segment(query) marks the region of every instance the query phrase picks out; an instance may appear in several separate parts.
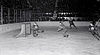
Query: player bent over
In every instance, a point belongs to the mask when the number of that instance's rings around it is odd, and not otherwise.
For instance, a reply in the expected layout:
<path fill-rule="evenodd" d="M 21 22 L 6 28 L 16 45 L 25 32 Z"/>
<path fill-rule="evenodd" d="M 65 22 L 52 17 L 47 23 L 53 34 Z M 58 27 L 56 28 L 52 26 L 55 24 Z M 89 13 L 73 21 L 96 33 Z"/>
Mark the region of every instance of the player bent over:
<path fill-rule="evenodd" d="M 32 28 L 33 30 L 33 35 L 34 37 L 38 36 L 38 32 L 39 33 L 45 32 L 42 30 L 41 31 L 37 23 L 35 21 Z"/>
<path fill-rule="evenodd" d="M 64 25 L 62 21 L 59 22 L 60 26 L 59 26 L 57 31 L 59 32 L 63 30 L 64 30 L 64 34 L 63 32 L 64 37 L 68 37 L 70 35 L 68 35 L 66 26 Z"/>
<path fill-rule="evenodd" d="M 100 40 L 100 36 L 98 32 L 98 27 L 94 24 L 97 24 L 92 21 L 89 26 L 89 30 L 92 34 L 92 35 L 98 39 L 99 40 Z"/>

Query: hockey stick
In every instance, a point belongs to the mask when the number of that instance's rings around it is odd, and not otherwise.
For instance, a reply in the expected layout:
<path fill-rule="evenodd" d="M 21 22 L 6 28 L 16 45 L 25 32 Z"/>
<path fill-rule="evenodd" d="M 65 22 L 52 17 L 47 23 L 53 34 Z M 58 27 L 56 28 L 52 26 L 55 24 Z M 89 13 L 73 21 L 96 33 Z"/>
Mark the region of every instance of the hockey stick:
<path fill-rule="evenodd" d="M 100 20 L 100 18 L 97 22 L 96 26 L 98 26 Z"/>

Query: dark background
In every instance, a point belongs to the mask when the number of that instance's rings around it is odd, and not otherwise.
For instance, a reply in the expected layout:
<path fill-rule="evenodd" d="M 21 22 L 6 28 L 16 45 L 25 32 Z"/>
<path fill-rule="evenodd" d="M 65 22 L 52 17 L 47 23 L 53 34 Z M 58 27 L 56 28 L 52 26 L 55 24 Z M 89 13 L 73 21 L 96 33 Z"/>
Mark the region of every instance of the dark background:
<path fill-rule="evenodd" d="M 8 23 L 7 19 L 8 20 L 9 20 L 10 23 L 20 22 L 33 21 L 57 21 L 64 20 L 64 18 L 57 18 L 59 17 L 81 17 L 81 20 L 80 18 L 76 21 L 85 21 L 98 20 L 100 15 L 100 2 L 96 0 L 58 0 L 57 5 L 55 8 L 55 4 L 57 0 L 0 0 L 0 5 L 3 5 L 3 10 L 4 8 L 3 14 L 4 18 L 2 19 L 4 19 L 4 23 Z M 27 13 L 25 14 L 27 17 L 26 16 L 25 18 L 23 13 L 21 14 L 22 16 L 22 18 L 18 17 L 21 15 L 19 15 L 20 13 L 19 11 L 21 8 L 22 12 L 23 12 Z M 18 14 L 16 15 L 17 17 L 16 19 L 12 19 L 14 18 L 14 9 L 18 10 L 17 12 Z M 11 11 L 10 12 L 10 19 L 8 19 L 7 12 L 8 14 L 7 10 L 9 7 Z M 57 16 L 58 17 L 54 19 L 52 19 L 53 15 L 55 10 L 56 10 Z M 31 12 L 31 18 L 27 18 L 29 17 L 28 16 L 27 16 L 29 12 Z M 68 14 L 64 14 L 62 15 L 58 13 L 60 13 L 68 13 Z M 50 14 L 45 14 L 47 13 L 52 13 Z M 69 14 L 70 12 L 72 14 Z"/>

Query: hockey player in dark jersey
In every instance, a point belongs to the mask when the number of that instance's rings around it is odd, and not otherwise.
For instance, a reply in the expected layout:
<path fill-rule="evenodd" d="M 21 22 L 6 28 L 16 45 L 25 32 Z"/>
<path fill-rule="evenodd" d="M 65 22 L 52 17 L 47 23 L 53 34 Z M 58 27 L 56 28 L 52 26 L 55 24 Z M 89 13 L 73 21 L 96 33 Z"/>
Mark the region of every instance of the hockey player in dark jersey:
<path fill-rule="evenodd" d="M 73 25 L 77 30 L 77 28 L 74 23 L 73 20 L 73 18 L 71 16 L 69 20 L 68 19 L 70 26 L 71 30 Z"/>
<path fill-rule="evenodd" d="M 64 30 L 64 34 L 63 32 L 64 37 L 68 37 L 70 35 L 68 35 L 66 26 L 64 25 L 62 21 L 60 21 L 59 24 L 60 24 L 57 30 L 59 32 L 63 30 Z"/>

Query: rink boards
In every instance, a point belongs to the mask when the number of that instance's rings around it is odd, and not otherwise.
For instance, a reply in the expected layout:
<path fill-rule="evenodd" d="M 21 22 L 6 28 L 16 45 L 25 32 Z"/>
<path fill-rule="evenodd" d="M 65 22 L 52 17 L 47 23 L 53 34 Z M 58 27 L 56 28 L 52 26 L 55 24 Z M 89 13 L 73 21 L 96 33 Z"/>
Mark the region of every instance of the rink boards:
<path fill-rule="evenodd" d="M 15 23 L 11 24 L 8 24 L 0 25 L 0 33 L 3 33 L 11 31 L 16 30 L 21 28 L 21 24 L 23 23 Z M 46 21 L 42 22 L 37 22 L 39 26 L 58 26 L 59 24 L 59 22 L 52 21 L 54 22 L 50 21 Z M 77 21 L 78 22 L 74 22 L 76 26 L 89 26 L 89 22 Z M 68 26 L 69 26 L 69 23 L 68 22 L 64 22 L 65 25 Z M 33 23 L 34 22 L 30 22 L 32 26 Z M 98 25 L 99 27 L 100 25 L 100 24 Z"/>

